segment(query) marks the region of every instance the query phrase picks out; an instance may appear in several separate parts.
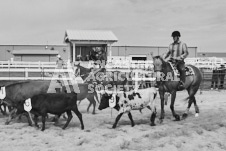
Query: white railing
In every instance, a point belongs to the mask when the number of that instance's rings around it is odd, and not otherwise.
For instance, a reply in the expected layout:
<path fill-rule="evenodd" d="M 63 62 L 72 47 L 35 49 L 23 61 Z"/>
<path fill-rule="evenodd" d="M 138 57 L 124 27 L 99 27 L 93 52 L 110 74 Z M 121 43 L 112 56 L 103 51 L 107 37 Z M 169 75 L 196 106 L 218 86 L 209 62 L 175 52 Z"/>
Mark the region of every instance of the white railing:
<path fill-rule="evenodd" d="M 56 68 L 56 62 L 32 62 L 16 61 L 12 61 L 8 60 L 10 61 L 0 61 L 0 68 Z"/>
<path fill-rule="evenodd" d="M 134 61 L 124 60 L 115 60 L 113 61 L 108 61 L 107 66 L 107 68 L 118 68 L 133 69 L 152 69 L 153 67 L 153 61 L 151 60 L 145 61 L 139 60 L 141 61 L 136 61 L 132 60 Z"/>
<path fill-rule="evenodd" d="M 36 79 L 48 80 L 52 79 L 52 76 L 55 71 L 56 73 L 55 67 L 56 69 L 56 63 L 54 62 L 30 62 L 10 61 L 0 61 L 0 80 L 24 80 L 33 79 L 38 80 Z M 152 71 L 153 67 L 153 63 L 151 60 L 147 61 L 129 61 L 128 59 L 122 60 L 122 58 L 119 59 L 121 60 L 114 60 L 113 62 L 109 60 L 108 61 L 106 66 L 107 70 L 112 71 L 118 70 L 122 72 L 131 72 L 131 68 L 134 72 L 142 73 L 140 72 L 145 72 L 149 73 Z M 189 58 L 185 59 L 186 64 L 191 64 L 196 66 L 200 68 L 213 69 L 220 66 L 222 64 L 226 63 L 226 61 L 225 61 L 221 58 L 209 57 L 211 58 Z M 92 61 L 86 62 L 81 62 L 80 61 L 81 66 L 83 66 L 87 68 L 93 67 L 93 63 Z M 136 76 L 134 80 L 138 79 L 138 81 L 143 80 L 149 80 L 153 81 L 154 79 L 150 78 L 146 78 L 142 77 L 142 78 Z M 74 73 L 73 72 L 73 70 L 63 69 L 58 72 Z M 68 66 L 66 65 L 65 65 L 65 69 Z M 150 71 L 145 71 L 147 69 Z M 77 65 L 79 62 L 76 62 Z"/>
<path fill-rule="evenodd" d="M 0 80 L 55 80 L 59 79 L 56 75 L 56 77 L 53 76 L 54 74 L 65 73 L 65 76 L 68 76 L 64 79 L 70 79 L 69 74 L 73 74 L 75 72 L 71 69 L 38 69 L 28 68 L 14 69 L 10 68 L 6 68 L 4 69 L 0 69 L 0 73 L 5 75 L 8 74 L 8 76 L 4 76 L 0 77 Z M 35 74 L 35 76 L 30 76 L 31 74 Z M 38 75 L 40 76 L 37 76 Z"/>
<path fill-rule="evenodd" d="M 190 64 L 195 66 L 199 68 L 203 68 L 212 69 L 220 67 L 220 65 L 225 63 L 225 62 L 222 58 L 210 57 L 204 57 L 202 58 L 186 58 L 185 61 L 186 64 Z"/>

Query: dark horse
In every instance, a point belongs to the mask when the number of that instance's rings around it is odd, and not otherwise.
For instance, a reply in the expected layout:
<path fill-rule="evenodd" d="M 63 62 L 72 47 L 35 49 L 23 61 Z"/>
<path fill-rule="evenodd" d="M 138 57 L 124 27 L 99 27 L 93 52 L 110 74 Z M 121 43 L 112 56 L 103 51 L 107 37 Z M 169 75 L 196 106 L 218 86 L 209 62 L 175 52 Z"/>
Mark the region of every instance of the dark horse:
<path fill-rule="evenodd" d="M 92 68 L 86 68 L 80 65 L 80 63 L 74 66 L 76 67 L 75 71 L 75 76 L 78 77 L 79 76 L 84 80 L 88 77 L 92 70 Z"/>
<path fill-rule="evenodd" d="M 76 77 L 80 76 L 83 79 L 84 83 L 91 84 L 93 85 L 89 88 L 93 88 L 94 91 L 91 91 L 87 98 L 87 100 L 91 103 L 88 105 L 87 112 L 89 112 L 89 108 L 90 108 L 92 104 L 93 106 L 93 115 L 95 111 L 96 100 L 95 102 L 94 96 L 95 96 L 98 103 L 99 103 L 99 102 L 96 90 L 96 85 L 99 84 L 98 81 L 94 81 L 94 79 L 92 78 L 90 78 L 91 73 L 93 73 L 93 69 L 91 68 L 86 68 L 80 65 L 80 63 L 74 66 L 76 67 L 75 71 L 75 75 Z M 92 76 L 94 76 L 98 73 L 104 74 L 102 72 L 103 69 L 101 69 L 97 71 L 94 71 L 94 75 Z M 80 104 L 82 100 L 78 100 L 78 105 Z"/>
<path fill-rule="evenodd" d="M 165 112 L 164 111 L 164 96 L 165 92 L 169 92 L 171 95 L 171 103 L 170 108 L 174 117 L 175 117 L 176 121 L 178 121 L 180 120 L 180 116 L 174 112 L 174 104 L 176 96 L 176 92 L 182 90 L 178 90 L 179 80 L 176 81 L 171 79 L 172 80 L 166 80 L 166 76 L 170 74 L 174 77 L 175 77 L 173 70 L 170 64 L 162 59 L 162 57 L 158 56 L 154 56 L 153 59 L 154 71 L 157 72 L 157 82 L 159 86 L 159 91 L 161 102 L 161 108 L 160 123 L 164 122 L 163 121 Z M 185 89 L 188 91 L 189 97 L 185 99 L 190 101 L 188 101 L 188 106 L 185 112 L 182 117 L 183 119 L 187 117 L 188 113 L 189 110 L 192 104 L 193 103 L 194 103 L 196 114 L 196 116 L 198 116 L 199 110 L 198 106 L 196 102 L 195 95 L 199 88 L 200 84 L 202 80 L 202 75 L 199 69 L 194 66 L 190 65 L 189 65 L 193 70 L 194 71 L 194 75 L 192 75 L 186 76 L 185 87 Z M 162 77 L 159 81 L 158 73 L 161 73 Z"/>

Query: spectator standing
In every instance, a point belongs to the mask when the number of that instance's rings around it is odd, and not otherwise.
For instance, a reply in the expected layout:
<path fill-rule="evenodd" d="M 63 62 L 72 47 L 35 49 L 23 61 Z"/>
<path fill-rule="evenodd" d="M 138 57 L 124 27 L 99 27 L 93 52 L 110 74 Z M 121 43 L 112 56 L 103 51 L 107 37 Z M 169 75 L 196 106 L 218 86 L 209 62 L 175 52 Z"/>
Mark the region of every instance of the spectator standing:
<path fill-rule="evenodd" d="M 220 84 L 219 89 L 224 89 L 224 80 L 226 72 L 226 69 L 224 64 L 221 64 L 220 68 L 219 69 L 219 74 Z"/>
<path fill-rule="evenodd" d="M 217 68 L 215 68 L 214 70 L 213 68 L 212 76 L 211 89 L 212 91 L 214 88 L 214 86 L 216 90 L 218 90 L 218 86 L 219 76 L 219 72 Z"/>
<path fill-rule="evenodd" d="M 62 69 L 64 64 L 64 62 L 59 54 L 58 56 L 57 54 L 57 59 L 56 63 L 57 65 L 57 69 Z"/>
<path fill-rule="evenodd" d="M 57 69 L 63 69 L 64 62 L 60 55 L 57 55 L 57 59 L 56 63 L 57 65 Z M 61 78 L 63 73 L 59 72 L 56 74 L 58 74 L 58 78 Z M 59 80 L 56 81 L 61 82 Z"/>

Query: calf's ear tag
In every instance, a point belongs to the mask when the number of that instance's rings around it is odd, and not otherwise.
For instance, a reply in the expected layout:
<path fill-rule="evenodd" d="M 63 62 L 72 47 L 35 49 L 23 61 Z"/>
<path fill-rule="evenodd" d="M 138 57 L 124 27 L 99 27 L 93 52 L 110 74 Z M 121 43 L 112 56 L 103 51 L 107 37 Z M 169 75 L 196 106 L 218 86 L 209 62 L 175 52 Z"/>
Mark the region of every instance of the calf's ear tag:
<path fill-rule="evenodd" d="M 0 94 L 0 99 L 3 100 L 6 96 L 6 94 L 5 87 L 1 87 Z"/>
<path fill-rule="evenodd" d="M 28 112 L 32 109 L 31 101 L 30 97 L 29 99 L 25 100 L 24 106 L 24 110 Z"/>
<path fill-rule="evenodd" d="M 109 104 L 110 108 L 114 108 L 116 105 L 116 95 L 113 94 L 111 98 L 109 100 Z"/>

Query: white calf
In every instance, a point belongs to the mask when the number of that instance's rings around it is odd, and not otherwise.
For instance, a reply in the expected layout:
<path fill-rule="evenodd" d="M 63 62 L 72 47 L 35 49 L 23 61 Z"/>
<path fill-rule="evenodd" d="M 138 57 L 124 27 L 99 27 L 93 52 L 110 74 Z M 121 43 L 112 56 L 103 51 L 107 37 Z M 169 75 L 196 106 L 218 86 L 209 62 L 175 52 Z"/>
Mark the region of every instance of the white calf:
<path fill-rule="evenodd" d="M 100 110 L 110 107 L 114 108 L 119 111 L 119 113 L 117 117 L 113 126 L 114 129 L 123 114 L 124 113 L 128 113 L 129 118 L 131 121 L 131 125 L 134 126 L 134 122 L 132 116 L 130 112 L 132 110 L 140 110 L 146 107 L 150 109 L 152 112 L 150 122 L 151 120 L 151 126 L 153 126 L 155 125 L 154 120 L 155 122 L 156 112 L 155 100 L 157 93 L 157 92 L 155 88 L 153 87 L 154 88 L 140 89 L 135 92 L 136 91 L 122 92 L 118 92 L 113 94 L 109 94 L 107 93 L 103 94 L 101 100 L 99 108 Z"/>

